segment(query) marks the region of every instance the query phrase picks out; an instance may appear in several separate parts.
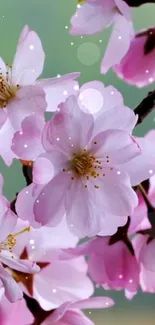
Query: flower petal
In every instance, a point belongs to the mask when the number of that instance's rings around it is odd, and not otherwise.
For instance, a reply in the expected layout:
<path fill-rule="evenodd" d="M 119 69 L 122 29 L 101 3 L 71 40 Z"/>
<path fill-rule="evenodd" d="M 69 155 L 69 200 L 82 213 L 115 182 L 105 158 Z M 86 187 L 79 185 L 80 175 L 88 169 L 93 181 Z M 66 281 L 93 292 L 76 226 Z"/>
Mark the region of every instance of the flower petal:
<path fill-rule="evenodd" d="M 8 272 L 1 266 L 0 267 L 0 279 L 2 282 L 4 286 L 5 291 L 5 295 L 7 299 L 11 302 L 16 302 L 18 300 L 22 299 L 23 295 L 23 293 L 20 287 Z"/>
<path fill-rule="evenodd" d="M 58 224 L 62 219 L 64 215 L 64 194 L 65 192 L 68 188 L 71 181 L 71 177 L 66 173 L 65 172 L 61 172 L 50 181 L 43 189 L 36 200 L 34 204 L 34 210 L 35 220 L 43 225 L 47 225 L 54 226 Z"/>
<path fill-rule="evenodd" d="M 86 299 L 80 300 L 72 304 L 70 308 L 88 309 L 95 309 L 106 308 L 110 307 L 114 305 L 114 301 L 110 298 L 109 297 L 105 297 L 101 296 L 103 297 L 93 297 Z"/>
<path fill-rule="evenodd" d="M 57 110 L 58 106 L 60 103 L 65 101 L 68 97 L 72 95 L 76 95 L 78 93 L 79 87 L 78 83 L 75 79 L 79 77 L 81 73 L 70 73 L 72 74 L 67 74 L 59 77 L 53 78 L 42 79 L 38 81 L 37 80 L 37 84 L 41 86 L 44 90 L 46 94 L 47 107 L 46 110 L 52 112 Z"/>
<path fill-rule="evenodd" d="M 115 12 L 114 8 L 105 8 L 107 7 L 103 5 L 105 4 L 99 5 L 92 5 L 88 3 L 87 3 L 78 8 L 78 9 L 73 17 L 72 16 L 71 22 L 72 26 L 70 30 L 70 34 L 75 35 L 83 34 L 85 35 L 89 35 L 94 34 L 100 32 L 103 28 L 107 28 L 113 21 L 115 13 Z"/>
<path fill-rule="evenodd" d="M 43 187 L 42 185 L 37 185 L 33 183 L 32 184 L 25 188 L 20 191 L 17 197 L 16 204 L 16 211 L 19 218 L 25 221 L 28 220 L 31 226 L 35 227 L 33 228 L 38 228 L 40 225 L 35 219 L 34 217 L 33 208 L 34 203 L 38 196 L 41 191 L 42 191 Z"/>
<path fill-rule="evenodd" d="M 33 84 L 38 77 L 42 72 L 44 63 L 45 55 L 41 42 L 38 36 L 35 32 L 30 30 L 28 26 L 25 26 L 21 33 L 17 47 L 16 55 L 15 55 L 12 68 L 12 83 L 15 85 L 19 84 L 21 86 L 26 85 Z"/>
<path fill-rule="evenodd" d="M 116 15 L 115 23 L 114 25 L 112 34 L 107 48 L 103 59 L 101 65 L 101 73 L 107 73 L 108 70 L 113 66 L 119 63 L 124 56 L 127 52 L 130 46 L 131 39 L 133 38 L 133 31 L 132 22 L 127 20 L 125 17 L 120 14 Z M 117 47 L 117 53 L 115 50 Z"/>
<path fill-rule="evenodd" d="M 76 180 L 72 180 L 72 183 L 67 193 L 66 194 L 65 204 L 66 210 L 66 216 L 68 224 L 68 226 L 71 232 L 81 238 L 88 236 L 93 236 L 97 234 L 100 230 L 101 228 L 100 211 L 97 210 L 91 201 L 89 197 L 89 193 L 88 188 L 85 188 L 85 184 L 79 180 L 79 181 L 75 179 Z"/>
<path fill-rule="evenodd" d="M 17 131 L 14 136 L 13 141 L 12 149 L 15 154 L 21 159 L 26 160 L 35 160 L 40 154 L 44 152 L 44 150 L 41 141 L 41 137 L 44 125 L 44 121 L 43 117 L 35 115 L 31 115 L 31 116 L 25 118 L 22 123 L 22 131 Z"/>
<path fill-rule="evenodd" d="M 102 159 L 102 166 L 109 166 L 111 167 L 128 162 L 142 153 L 139 146 L 135 139 L 130 136 L 127 132 L 120 130 L 108 130 L 100 133 L 93 139 L 91 145 L 90 144 L 91 151 L 97 158 Z"/>
<path fill-rule="evenodd" d="M 8 111 L 8 115 L 12 125 L 15 129 L 15 130 L 19 130 L 21 126 L 21 124 L 24 118 L 31 115 L 36 113 L 37 114 L 43 116 L 46 108 L 45 91 L 39 86 L 33 85 L 35 86 L 26 86 L 18 90 L 15 98 L 11 101 L 9 103 L 7 107 Z"/>

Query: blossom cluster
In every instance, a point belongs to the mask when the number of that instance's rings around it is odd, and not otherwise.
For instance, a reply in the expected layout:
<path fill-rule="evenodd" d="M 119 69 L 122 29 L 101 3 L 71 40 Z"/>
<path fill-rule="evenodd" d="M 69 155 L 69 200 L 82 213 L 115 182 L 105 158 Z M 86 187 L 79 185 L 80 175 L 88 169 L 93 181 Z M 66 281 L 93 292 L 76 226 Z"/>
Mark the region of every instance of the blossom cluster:
<path fill-rule="evenodd" d="M 21 325 L 31 324 L 44 325 L 94 325 L 81 310 L 85 309 L 113 307 L 114 301 L 104 292 L 110 290 L 124 290 L 126 299 L 132 299 L 141 287 L 142 292 L 155 293 L 155 259 L 154 255 L 155 243 L 155 153 L 153 149 L 155 144 L 155 130 L 151 130 L 143 137 L 134 136 L 134 129 L 155 106 L 155 92 L 151 92 L 134 111 L 126 106 L 120 92 L 112 86 L 106 86 L 100 81 L 90 81 L 82 85 L 78 83 L 79 72 L 46 79 L 38 79 L 43 70 L 45 53 L 39 36 L 26 25 L 21 32 L 12 66 L 6 65 L 1 57 L 0 62 L 0 155 L 7 166 L 11 166 L 13 160 L 19 160 L 27 184 L 11 203 L 3 194 L 3 177 L 0 173 L 0 325 L 14 324 Z M 112 35 L 101 65 L 101 72 L 106 73 L 110 67 L 127 82 L 142 88 L 155 80 L 155 27 L 134 35 L 131 14 L 131 6 L 139 6 L 149 1 L 138 1 L 133 3 L 129 0 L 88 0 L 79 2 L 76 13 L 72 16 L 70 34 L 94 34 L 114 23 Z M 104 296 L 98 297 L 94 296 L 96 285 L 103 288 Z M 46 112 L 50 112 L 51 118 L 46 120 Z"/>

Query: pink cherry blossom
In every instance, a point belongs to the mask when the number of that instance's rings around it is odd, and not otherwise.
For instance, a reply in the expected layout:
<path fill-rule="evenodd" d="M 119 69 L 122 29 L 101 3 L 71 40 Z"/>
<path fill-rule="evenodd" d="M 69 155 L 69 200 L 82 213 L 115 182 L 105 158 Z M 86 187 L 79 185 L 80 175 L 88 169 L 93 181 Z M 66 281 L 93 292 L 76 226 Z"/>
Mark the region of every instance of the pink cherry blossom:
<path fill-rule="evenodd" d="M 41 325 L 49 325 L 53 324 L 60 325 L 64 324 L 67 325 L 71 325 L 69 324 L 76 325 L 78 324 L 83 325 L 95 325 L 92 321 L 88 319 L 80 309 L 90 309 L 94 308 L 97 309 L 104 308 L 108 308 L 114 305 L 114 304 L 113 300 L 107 297 L 92 297 L 94 298 L 85 299 L 75 302 L 76 303 L 67 302 L 62 305 L 48 316 L 45 320 Z"/>
<path fill-rule="evenodd" d="M 41 224 L 54 226 L 59 223 L 66 212 L 67 222 L 71 231 L 80 237 L 88 236 L 92 236 L 101 231 L 103 227 L 109 227 L 112 222 L 112 215 L 119 216 L 118 221 L 118 227 L 120 222 L 120 218 L 131 214 L 138 202 L 137 197 L 130 184 L 130 179 L 127 173 L 122 172 L 121 166 L 128 161 L 141 154 L 141 150 L 135 141 L 128 132 L 108 126 L 108 113 L 102 114 L 103 123 L 101 129 L 101 119 L 99 132 L 95 127 L 97 122 L 91 114 L 84 113 L 78 106 L 76 97 L 71 97 L 66 100 L 66 103 L 62 103 L 52 119 L 45 127 L 43 135 L 43 145 L 46 152 L 39 157 L 40 163 L 36 162 L 34 165 L 34 183 L 28 189 L 24 190 L 19 194 L 16 205 L 17 212 L 21 219 L 25 219 L 25 214 L 32 222 L 36 221 Z M 27 198 L 30 202 L 27 208 Z M 42 171 L 46 169 L 46 174 Z M 34 207 L 30 207 L 33 203 Z"/>
<path fill-rule="evenodd" d="M 0 289 L 0 324 L 3 325 L 11 325 L 9 324 L 23 325 L 32 324 L 34 319 L 33 318 L 32 314 L 31 314 L 26 305 L 26 303 L 23 299 L 14 303 L 10 303 L 6 298 L 4 295 L 4 290 L 2 289 Z"/>
<path fill-rule="evenodd" d="M 28 295 L 36 299 L 44 310 L 50 310 L 58 307 L 67 301 L 75 301 L 88 298 L 94 293 L 94 287 L 92 282 L 87 275 L 87 264 L 83 257 L 75 258 L 71 260 L 67 260 L 61 259 L 61 255 L 63 256 L 62 248 L 74 247 L 78 241 L 78 238 L 71 234 L 67 227 L 65 220 L 63 220 L 58 226 L 52 229 L 52 228 L 43 227 L 39 229 L 35 229 L 31 228 L 30 232 L 25 233 L 17 238 L 17 244 L 15 248 L 15 252 L 17 256 L 21 256 L 29 258 L 29 260 L 37 263 L 40 267 L 40 272 L 29 277 L 27 283 L 21 278 L 20 284 L 23 291 Z M 28 225 L 22 222 L 21 221 L 18 225 L 17 231 Z"/>
<path fill-rule="evenodd" d="M 32 114 L 37 114 L 42 117 L 47 107 L 47 103 L 50 103 L 51 110 L 56 110 L 57 106 L 61 101 L 65 100 L 68 95 L 76 93 L 78 86 L 77 82 L 73 80 L 78 77 L 79 73 L 74 73 L 58 78 L 48 79 L 44 79 L 36 82 L 36 79 L 39 77 L 43 70 L 45 55 L 41 42 L 38 36 L 34 31 L 30 30 L 28 26 L 25 26 L 22 31 L 18 42 L 15 56 L 11 67 L 5 64 L 1 57 L 0 60 L 0 67 L 1 71 L 0 84 L 0 106 L 1 110 L 0 117 L 0 154 L 7 165 L 11 164 L 12 160 L 15 156 L 11 149 L 11 145 L 13 136 L 16 131 L 20 130 L 21 124 L 24 118 Z M 52 96 L 54 92 L 56 96 Z M 5 137 L 5 145 L 3 140 Z"/>
<path fill-rule="evenodd" d="M 22 234 L 23 230 L 19 233 L 13 233 L 17 222 L 17 216 L 11 211 L 10 204 L 6 198 L 2 194 L 2 188 L 3 180 L 1 175 L 1 186 L 0 193 L 1 191 L 0 200 L 0 287 L 4 287 L 5 291 L 5 296 L 12 302 L 22 298 L 22 291 L 19 286 L 13 278 L 12 276 L 13 274 L 8 270 L 13 269 L 21 272 L 28 273 L 34 273 L 39 271 L 39 267 L 33 262 L 27 260 L 23 261 L 16 257 L 16 256 L 13 252 L 13 248 L 16 244 L 16 239 L 18 235 Z M 25 229 L 25 231 L 29 229 Z"/>
<path fill-rule="evenodd" d="M 134 238 L 133 243 L 134 247 L 138 263 L 139 263 L 140 267 L 140 285 L 143 291 L 145 292 L 154 293 L 155 291 L 155 266 L 154 255 L 155 243 L 155 239 L 151 239 L 148 235 L 138 235 Z"/>
<path fill-rule="evenodd" d="M 114 25 L 111 37 L 103 59 L 101 66 L 101 72 L 106 73 L 110 67 L 120 62 L 128 50 L 130 45 L 131 40 L 133 36 L 133 31 L 131 19 L 131 14 L 129 6 L 122 0 L 87 0 L 81 5 L 77 5 L 78 8 L 75 13 L 71 20 L 72 28 L 71 26 L 70 33 L 74 35 L 86 35 L 95 34 L 108 27 L 112 24 Z M 117 51 L 113 50 L 117 47 Z"/>
<path fill-rule="evenodd" d="M 114 71 L 116 72 L 118 76 L 128 83 L 135 85 L 140 88 L 149 85 L 154 82 L 155 78 L 155 63 L 154 59 L 155 55 L 155 27 L 143 30 L 136 34 L 134 39 L 132 41 L 129 50 L 119 64 L 114 67 Z"/>
<path fill-rule="evenodd" d="M 95 239 L 87 242 L 74 248 L 66 250 L 66 255 L 64 255 L 64 259 L 72 258 L 76 256 L 84 255 L 88 255 L 88 271 L 91 277 L 96 284 L 100 285 L 106 290 L 120 290 L 124 289 L 127 298 L 130 299 L 136 294 L 139 284 L 139 266 L 134 255 L 134 252 L 130 245 L 129 247 L 126 242 L 121 241 L 121 240 L 114 243 L 111 242 L 111 237 L 99 237 Z M 112 267 L 113 264 L 116 267 Z"/>

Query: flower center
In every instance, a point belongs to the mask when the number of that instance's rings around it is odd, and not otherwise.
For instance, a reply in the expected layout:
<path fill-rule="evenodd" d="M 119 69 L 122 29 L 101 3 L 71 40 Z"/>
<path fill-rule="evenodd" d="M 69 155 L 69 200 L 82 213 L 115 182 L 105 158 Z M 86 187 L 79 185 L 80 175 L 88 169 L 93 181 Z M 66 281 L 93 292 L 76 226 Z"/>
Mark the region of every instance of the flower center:
<path fill-rule="evenodd" d="M 73 155 L 73 159 L 71 161 L 71 169 L 74 173 L 77 176 L 84 177 L 92 174 L 93 172 L 93 166 L 95 158 L 88 153 L 90 152 L 85 151 L 81 153 L 76 153 Z"/>
<path fill-rule="evenodd" d="M 0 243 L 0 253 L 3 250 L 7 250 L 11 252 L 12 252 L 13 247 L 16 245 L 16 237 L 19 235 L 24 233 L 25 232 L 30 231 L 30 227 L 28 227 L 22 230 L 17 233 L 13 234 L 10 234 L 7 238 L 7 240 Z"/>
<path fill-rule="evenodd" d="M 11 69 L 8 65 L 7 67 L 7 70 L 5 75 L 1 73 L 0 74 L 0 108 L 5 108 L 10 100 L 16 96 L 16 92 L 19 88 L 19 85 L 15 86 L 11 85 L 10 81 L 11 79 Z"/>

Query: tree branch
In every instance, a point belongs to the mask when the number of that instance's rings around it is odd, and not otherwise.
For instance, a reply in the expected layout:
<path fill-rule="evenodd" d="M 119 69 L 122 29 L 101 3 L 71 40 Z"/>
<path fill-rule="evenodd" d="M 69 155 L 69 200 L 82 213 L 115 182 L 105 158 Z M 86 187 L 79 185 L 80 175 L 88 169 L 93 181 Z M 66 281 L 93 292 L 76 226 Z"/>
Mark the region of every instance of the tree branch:
<path fill-rule="evenodd" d="M 155 90 L 153 91 L 148 93 L 148 96 L 145 98 L 143 100 L 134 110 L 134 113 L 137 114 L 138 114 L 138 118 L 137 125 L 143 122 L 143 121 L 155 108 Z"/>

